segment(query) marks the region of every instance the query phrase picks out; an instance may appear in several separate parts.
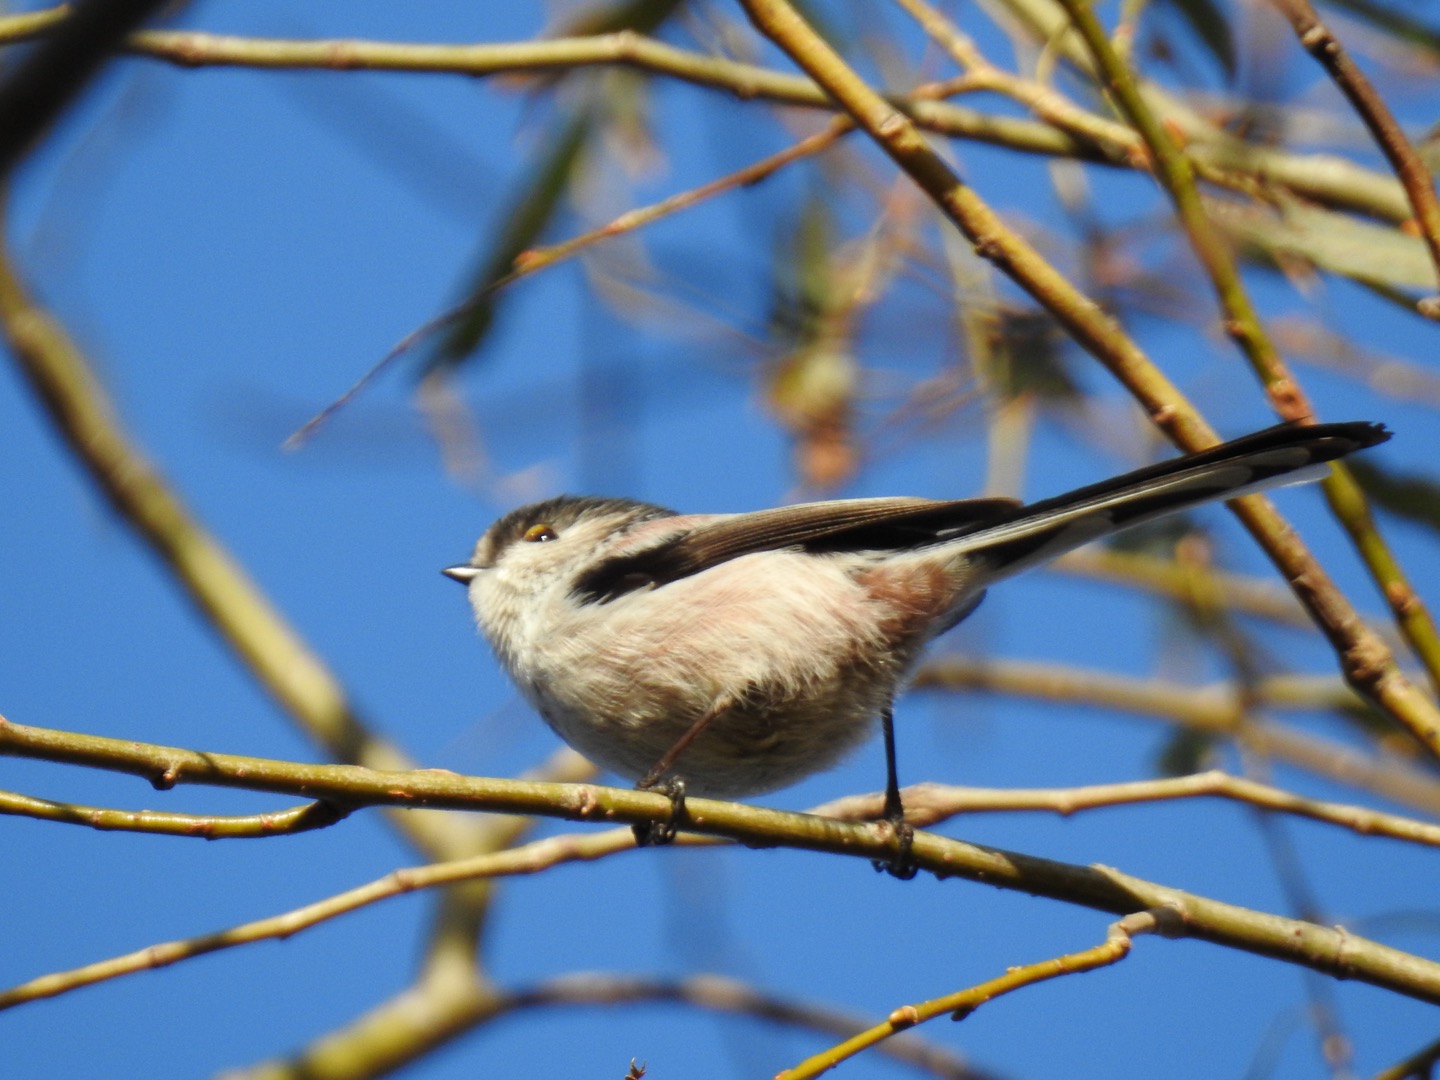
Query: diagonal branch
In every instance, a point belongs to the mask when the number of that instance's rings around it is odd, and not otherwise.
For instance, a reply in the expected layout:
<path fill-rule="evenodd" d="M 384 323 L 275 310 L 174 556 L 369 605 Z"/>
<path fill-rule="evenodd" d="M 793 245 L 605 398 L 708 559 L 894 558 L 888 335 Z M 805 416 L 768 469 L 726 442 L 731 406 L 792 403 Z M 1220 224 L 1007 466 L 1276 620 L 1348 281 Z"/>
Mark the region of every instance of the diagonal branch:
<path fill-rule="evenodd" d="M 1124 115 L 1141 135 L 1154 160 L 1154 175 L 1170 197 L 1190 245 L 1210 279 L 1225 318 L 1225 329 L 1240 347 L 1260 379 L 1277 414 L 1284 420 L 1311 420 L 1314 411 L 1264 327 L 1238 271 L 1230 246 L 1205 211 L 1191 162 L 1145 100 L 1135 76 L 1111 44 L 1087 0 L 1060 0 L 1090 51 L 1096 67 Z M 1440 638 L 1426 608 L 1374 524 L 1364 494 L 1347 465 L 1338 461 L 1324 482 L 1327 497 L 1389 604 L 1403 635 L 1428 672 L 1433 687 L 1440 688 Z M 1440 744 L 1428 742 L 1421 727 L 1416 736 L 1440 757 Z"/>
<path fill-rule="evenodd" d="M 123 428 L 99 382 L 65 329 L 28 295 L 6 250 L 0 247 L 0 323 L 16 363 L 60 435 L 114 509 L 169 569 L 180 587 L 271 696 L 316 741 L 338 758 L 385 770 L 411 767 L 402 751 L 369 731 L 351 704 L 339 680 L 271 603 L 226 549 L 189 510 L 155 466 L 146 459 Z M 466 823 L 416 815 L 392 816 L 392 822 L 420 848 L 437 857 L 457 854 L 475 838 Z"/>
<path fill-rule="evenodd" d="M 1129 954 L 1134 934 L 1154 932 L 1158 921 L 1151 913 L 1141 912 L 1127 917 L 1111 926 L 1103 943 L 1082 951 L 1008 969 L 1006 974 L 967 989 L 924 1002 L 895 1009 L 885 1021 L 778 1074 L 775 1080 L 811 1080 L 861 1052 L 915 1025 L 948 1014 L 955 1020 L 961 1020 L 983 1005 L 1005 994 L 1061 976 L 1084 973 L 1117 963 Z"/>
<path fill-rule="evenodd" d="M 1366 125 L 1405 189 L 1419 227 L 1437 271 L 1437 288 L 1440 288 L 1440 201 L 1430 171 L 1419 157 L 1387 105 L 1335 35 L 1320 19 L 1309 0 L 1271 0 L 1291 23 L 1301 44 L 1323 67 Z M 1428 317 L 1440 320 L 1440 295 L 1433 295 L 1419 304 L 1419 310 Z"/>
<path fill-rule="evenodd" d="M 758 28 L 787 52 L 816 82 L 820 84 L 924 191 L 974 245 L 977 253 L 995 264 L 1049 311 L 1075 340 L 1111 371 L 1174 444 L 1194 453 L 1220 441 L 1205 419 L 1108 314 L 1081 292 L 1001 219 L 929 146 L 914 123 L 861 79 L 785 0 L 741 0 Z M 1256 495 L 1230 501 L 1229 505 L 1282 574 L 1334 648 L 1347 681 L 1405 727 L 1433 755 L 1440 758 L 1440 711 L 1403 674 L 1387 646 L 1365 623 L 1269 501 Z"/>
<path fill-rule="evenodd" d="M 75 0 L 60 18 L 46 18 L 49 13 L 21 15 L 26 24 L 46 29 L 44 38 L 13 66 L 9 65 L 0 83 L 0 115 L 6 119 L 0 126 L 0 176 L 5 175 L 87 83 L 133 29 L 163 6 L 163 0 Z"/>

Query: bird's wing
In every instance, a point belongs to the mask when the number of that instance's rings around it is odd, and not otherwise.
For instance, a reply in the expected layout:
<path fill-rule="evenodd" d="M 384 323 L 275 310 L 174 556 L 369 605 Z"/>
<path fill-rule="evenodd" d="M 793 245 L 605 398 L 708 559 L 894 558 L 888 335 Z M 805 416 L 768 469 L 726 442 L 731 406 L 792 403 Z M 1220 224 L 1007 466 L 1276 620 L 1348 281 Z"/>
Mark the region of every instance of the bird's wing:
<path fill-rule="evenodd" d="M 584 600 L 606 601 L 640 588 L 663 585 L 741 556 L 769 550 L 799 548 L 816 552 L 905 550 L 937 542 L 938 538 L 997 521 L 1014 513 L 1020 504 L 1014 500 L 999 498 L 940 501 L 912 498 L 880 498 L 817 502 L 713 518 L 663 542 L 613 554 L 578 579 L 574 592 Z"/>
<path fill-rule="evenodd" d="M 940 543 L 956 543 L 956 551 L 988 561 L 990 580 L 1016 573 L 1104 535 L 1217 499 L 1225 499 L 1326 474 L 1325 463 L 1391 438 L 1381 424 L 1355 422 L 1306 425 L 1282 424 L 1188 456 L 1165 461 L 1028 506 L 1006 499 L 935 501 L 907 497 L 820 502 L 707 519 L 658 543 L 647 543 L 637 534 L 635 548 L 620 549 L 578 579 L 573 592 L 583 600 L 603 602 L 639 589 L 665 585 L 740 556 L 768 550 L 798 548 L 814 552 L 867 551 L 902 552 Z"/>

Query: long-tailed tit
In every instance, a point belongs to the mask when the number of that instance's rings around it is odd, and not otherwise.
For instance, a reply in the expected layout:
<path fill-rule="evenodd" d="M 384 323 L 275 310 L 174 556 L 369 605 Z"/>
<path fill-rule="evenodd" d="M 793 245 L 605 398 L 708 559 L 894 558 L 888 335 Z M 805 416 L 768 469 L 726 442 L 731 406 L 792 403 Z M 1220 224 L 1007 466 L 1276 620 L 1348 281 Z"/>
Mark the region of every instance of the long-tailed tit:
<path fill-rule="evenodd" d="M 519 689 L 560 737 L 593 761 L 643 786 L 726 798 L 768 792 L 833 765 L 869 737 L 878 718 L 887 747 L 887 816 L 905 836 L 895 766 L 891 705 L 926 644 L 973 612 L 989 585 L 1115 531 L 1205 503 L 1325 474 L 1325 463 L 1390 438 L 1379 424 L 1357 422 L 1274 427 L 1187 457 L 1171 460 L 1026 506 L 1005 497 L 940 502 L 906 497 L 826 501 L 737 514 L 684 514 L 626 499 L 563 496 L 517 509 L 498 520 L 480 539 L 469 562 L 443 572 L 466 585 L 479 627 Z"/>

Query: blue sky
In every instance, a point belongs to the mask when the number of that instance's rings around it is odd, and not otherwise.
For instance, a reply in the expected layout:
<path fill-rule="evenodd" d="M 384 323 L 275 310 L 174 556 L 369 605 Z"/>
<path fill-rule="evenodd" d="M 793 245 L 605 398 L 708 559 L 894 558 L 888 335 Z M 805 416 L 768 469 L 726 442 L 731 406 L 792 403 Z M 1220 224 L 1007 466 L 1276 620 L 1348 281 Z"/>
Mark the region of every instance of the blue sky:
<path fill-rule="evenodd" d="M 134 438 L 337 673 L 372 724 L 427 766 L 505 777 L 540 762 L 557 743 L 502 679 L 441 567 L 463 560 L 485 525 L 520 499 L 568 490 L 629 495 L 687 510 L 753 510 L 794 496 L 788 447 L 750 380 L 767 314 L 769 265 L 809 169 L 724 198 L 645 234 L 656 287 L 671 311 L 599 300 L 574 262 L 514 289 L 484 357 L 456 377 L 490 457 L 489 483 L 465 486 L 448 473 L 411 400 L 413 365 L 392 370 L 298 454 L 279 442 L 404 335 L 455 300 L 533 151 L 546 110 L 514 87 L 448 76 L 188 70 L 132 58 L 115 64 L 15 178 L 8 241 L 30 284 L 84 347 Z M 502 885 L 486 938 L 487 971 L 506 987 L 582 970 L 674 976 L 711 971 L 871 1017 L 1102 940 L 1106 916 L 963 882 L 893 882 L 860 862 L 783 851 L 641 851 Z M 0 365 L 0 484 L 15 512 L 0 533 L 0 713 L 15 722 L 239 754 L 312 760 L 317 754 L 255 685 L 76 467 L 10 365 Z M 399 992 L 412 974 L 433 901 L 411 895 L 299 934 L 104 985 L 0 1015 L 0 1059 L 11 1076 L 201 1076 L 287 1054 Z M 3 819 L 6 919 L 0 962 L 10 982 L 290 909 L 417 861 L 377 814 L 361 812 L 333 829 L 273 841 L 205 843 Z M 1242 1076 L 1274 1050 L 1272 1077 L 1310 1077 L 1321 1071 L 1301 970 L 1199 943 L 1152 940 L 1117 968 L 1034 988 L 922 1034 L 1004 1076 Z M 676 1006 L 538 1010 L 470 1033 L 406 1074 L 431 1080 L 485 1074 L 620 1076 L 633 1056 L 659 1077 L 765 1076 L 821 1047 L 816 1037 Z M 898 709 L 903 777 L 992 786 L 1060 786 L 1150 777 L 1167 729 L 1133 717 L 1020 702 L 914 693 Z M 950 823 L 952 835 L 1076 863 L 1095 863 L 1268 912 L 1290 910 L 1255 816 L 1241 807 L 1199 802 L 1052 817 L 992 814 Z M 1214 655 L 1188 650 L 1165 609 L 1129 593 L 1045 572 L 1000 587 L 944 647 L 1202 682 L 1224 672 Z M 1433 852 L 1284 821 L 1325 919 L 1431 957 L 1440 941 Z M 240 34 L 433 41 L 520 40 L 546 25 L 539 5 L 353 4 L 322 10 L 216 1 L 187 9 L 184 26 Z M 613 210 L 689 187 L 785 145 L 780 123 L 698 89 L 662 85 L 650 109 L 660 155 Z M 1037 431 L 1023 494 L 1039 498 L 1131 466 L 1133 413 L 1097 367 L 1078 357 L 1070 368 L 1099 403 L 1090 417 L 1046 421 Z M 985 479 L 983 417 L 973 409 L 934 432 L 905 431 L 837 494 L 976 495 Z M 1252 379 L 1231 352 L 1190 325 L 1151 317 L 1134 326 L 1146 347 L 1229 436 L 1272 422 Z M 909 281 L 862 334 L 877 411 L 947 362 L 946 297 Z M 191 788 L 161 794 L 132 779 L 0 758 L 0 788 L 97 805 L 234 813 L 276 808 L 273 797 Z M 1267 317 L 1305 313 L 1420 367 L 1433 363 L 1434 331 L 1337 281 L 1302 296 L 1277 276 L 1254 277 Z M 1436 1036 L 1434 1009 L 1367 986 L 1323 982 L 1364 1075 L 1397 1060 Z M 1392 468 L 1419 472 L 1440 453 L 1440 431 L 1428 410 L 1333 375 L 1305 372 L 1324 419 L 1382 419 L 1398 433 L 1375 457 Z M 958 145 L 966 176 L 1004 212 L 1036 229 L 1059 223 L 1043 161 Z M 1282 491 L 1276 501 L 1366 612 L 1380 607 L 1314 489 Z M 841 767 L 772 798 L 798 809 L 882 783 L 878 742 Z M 1149 187 L 1140 177 L 1091 175 L 1104 216 L 1143 223 Z M 1202 516 L 1225 565 L 1259 574 L 1267 568 L 1233 521 L 1217 509 Z M 1265 645 L 1300 672 L 1333 670 L 1316 635 L 1270 629 Z M 1387 530 L 1423 591 L 1434 584 L 1434 539 L 1407 525 Z M 1330 799 L 1369 801 L 1365 795 L 1277 766 L 1276 782 Z M 853 1078 L 911 1075 L 874 1055 L 844 1066 Z M 1334 718 L 1300 716 L 1305 729 L 1344 743 L 1353 737 Z M 842 235 L 863 229 L 853 200 L 833 207 Z M 1309 88 L 1318 76 L 1297 52 L 1283 78 Z M 862 151 L 873 176 L 891 183 L 890 165 Z M 570 215 L 553 240 L 581 230 Z"/>

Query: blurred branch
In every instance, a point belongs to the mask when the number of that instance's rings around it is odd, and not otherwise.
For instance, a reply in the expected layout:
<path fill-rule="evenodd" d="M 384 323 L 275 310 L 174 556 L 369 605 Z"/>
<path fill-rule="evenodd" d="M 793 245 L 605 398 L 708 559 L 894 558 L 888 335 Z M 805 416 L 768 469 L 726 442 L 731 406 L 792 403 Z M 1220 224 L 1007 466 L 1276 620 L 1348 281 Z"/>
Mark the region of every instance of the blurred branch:
<path fill-rule="evenodd" d="M 1155 163 L 1154 174 L 1169 195 L 1192 248 L 1210 279 L 1225 317 L 1225 330 L 1239 345 L 1262 382 L 1276 414 L 1288 421 L 1311 421 L 1314 415 L 1312 406 L 1266 332 L 1235 265 L 1228 243 L 1208 218 L 1190 162 L 1143 97 L 1133 73 L 1114 51 L 1088 0 L 1060 0 L 1086 44 L 1109 92 L 1145 141 Z M 1432 686 L 1440 690 L 1440 636 L 1424 605 L 1376 527 L 1364 495 L 1344 462 L 1335 462 L 1323 484 L 1333 512 L 1348 533 L 1394 614 L 1398 627 L 1428 672 Z M 1397 693 L 1390 712 L 1440 759 L 1440 715 L 1399 702 Z M 1333 636 L 1346 674 L 1365 693 L 1364 680 L 1381 682 L 1399 675 L 1393 656 L 1375 656 L 1363 662 L 1347 663 L 1346 642 Z M 1309 5 L 1305 0 L 1274 0 L 1280 5 Z M 1366 669 L 1375 663 L 1394 670 L 1388 674 Z M 1433 203 L 1434 195 L 1427 173 L 1423 179 Z"/>
<path fill-rule="evenodd" d="M 1134 934 L 1154 932 L 1161 916 L 1141 911 L 1111 925 L 1104 943 L 1086 950 L 1027 965 L 1012 967 L 1002 976 L 949 995 L 894 1010 L 886 1021 L 777 1075 L 775 1080 L 812 1080 L 866 1049 L 920 1023 L 948 1014 L 955 1020 L 962 1020 L 981 1006 L 1007 993 L 1061 976 L 1083 973 L 1116 963 L 1129 954 Z"/>
<path fill-rule="evenodd" d="M 75 0 L 59 9 L 14 17 L 29 32 L 43 31 L 42 39 L 0 75 L 0 115 L 6 119 L 0 126 L 0 176 L 5 176 L 71 100 L 86 85 L 122 41 L 134 28 L 164 6 L 164 0 Z"/>
<path fill-rule="evenodd" d="M 758 28 L 832 94 L 884 151 L 923 188 L 984 257 L 991 261 L 1044 306 L 1075 339 L 1115 375 L 1163 432 L 1180 448 L 1193 453 L 1217 443 L 1219 438 L 1200 414 L 1115 322 L 1053 267 L 1025 239 L 1005 226 L 997 214 L 933 151 L 911 121 L 868 86 L 785 0 L 742 0 Z M 1440 759 L 1440 711 L 1406 679 L 1383 641 L 1366 626 L 1330 578 L 1269 501 L 1256 495 L 1230 501 L 1229 505 L 1281 572 L 1332 644 L 1347 680 L 1411 732 L 1435 756 Z"/>
<path fill-rule="evenodd" d="M 1202 589 L 1210 600 L 1237 614 L 1260 618 L 1290 626 L 1314 630 L 1314 623 L 1307 616 L 1292 592 L 1270 579 L 1250 576 L 1151 554 L 1098 545 L 1092 545 L 1064 555 L 1047 568 L 1068 575 L 1139 589 L 1171 600 L 1186 601 Z"/>
<path fill-rule="evenodd" d="M 356 766 L 303 764 L 191 750 L 28 727 L 0 720 L 0 754 L 63 762 L 157 778 L 164 787 L 187 783 L 306 795 L 343 803 L 495 811 L 587 821 L 666 824 L 675 810 L 666 795 L 628 789 L 460 776 L 431 770 L 402 773 L 373 771 Z M 1234 906 L 1139 879 L 1107 867 L 1083 867 L 967 843 L 929 833 L 916 833 L 912 852 L 918 866 L 942 878 L 955 877 L 1046 897 L 1122 916 L 1155 908 L 1170 909 L 1164 928 L 1167 935 L 1191 937 L 1292 963 L 1336 977 L 1360 980 L 1417 999 L 1440 1003 L 1440 964 L 1334 929 Z M 755 847 L 783 846 L 873 860 L 889 860 L 895 838 L 889 823 L 855 823 L 708 799 L 690 798 L 685 801 L 685 829 Z"/>
<path fill-rule="evenodd" d="M 597 128 L 596 107 L 586 105 L 562 117 L 541 138 L 543 147 L 527 173 L 518 180 L 519 191 L 500 212 L 495 233 L 489 240 L 467 291 L 470 297 L 461 307 L 460 317 L 450 325 L 424 370 L 427 376 L 454 367 L 476 352 L 491 330 L 496 313 L 495 297 L 501 284 L 509 282 L 518 255 L 535 244 L 556 217 L 588 153 Z"/>
<path fill-rule="evenodd" d="M 989 61 L 971 38 L 966 35 L 943 13 L 924 0 L 895 0 L 964 70 L 964 74 L 952 84 L 970 91 L 991 91 L 1003 94 L 1026 106 L 1038 117 L 1059 129 L 1095 142 L 1120 146 L 1135 146 L 1134 132 L 1108 118 L 1081 108 L 1059 91 L 1043 83 L 1007 72 Z"/>
<path fill-rule="evenodd" d="M 1339 374 L 1382 395 L 1431 409 L 1440 408 L 1440 374 L 1410 359 L 1384 352 L 1368 342 L 1353 340 L 1322 324 L 1318 317 L 1300 315 L 1287 315 L 1274 320 L 1272 326 L 1277 339 L 1298 362 Z"/>
<path fill-rule="evenodd" d="M 412 985 L 355 1020 L 352 1024 L 320 1039 L 290 1061 L 267 1061 L 249 1068 L 226 1071 L 226 1080 L 364 1080 L 387 1075 L 471 1029 L 491 1006 L 496 994 L 475 975 L 473 950 L 468 956 L 454 956 L 452 964 L 426 965 Z"/>
<path fill-rule="evenodd" d="M 926 829 L 959 815 L 997 812 L 1046 811 L 1067 817 L 1084 810 L 1205 797 L 1215 797 L 1341 827 L 1365 836 L 1373 835 L 1440 848 L 1440 825 L 1361 807 L 1306 798 L 1281 789 L 1215 770 L 1190 775 L 1060 789 L 1006 789 L 963 787 L 924 782 L 902 790 L 907 822 Z M 809 812 L 847 820 L 873 820 L 883 815 L 883 792 L 833 800 Z"/>
<path fill-rule="evenodd" d="M 1440 1040 L 1437 1040 L 1399 1063 L 1376 1074 L 1372 1080 L 1429 1080 L 1433 1077 L 1436 1063 L 1440 1061 Z"/>
<path fill-rule="evenodd" d="M 536 986 L 507 992 L 503 997 L 502 1010 L 577 1004 L 611 1005 L 629 1003 L 675 1003 L 691 1005 L 721 1013 L 740 1015 L 842 1038 L 866 1028 L 864 1019 L 824 1007 L 765 994 L 742 982 L 719 975 L 705 974 L 674 980 L 593 973 L 558 976 Z M 946 1080 L 985 1080 L 990 1074 L 971 1066 L 952 1052 L 909 1034 L 883 1042 L 877 1050 L 893 1059 Z"/>
<path fill-rule="evenodd" d="M 1324 68 L 1363 121 L 1404 187 L 1414 212 L 1414 219 L 1429 249 L 1436 271 L 1435 288 L 1440 289 L 1440 204 L 1430 172 L 1419 158 L 1386 104 L 1331 30 L 1320 19 L 1308 0 L 1272 0 L 1273 4 L 1292 24 L 1301 44 Z M 1440 295 L 1434 293 L 1417 308 L 1428 317 L 1440 320 Z"/>
<path fill-rule="evenodd" d="M 338 758 L 382 769 L 404 769 L 412 766 L 401 750 L 370 732 L 350 704 L 339 681 L 282 616 L 229 553 L 193 515 L 123 429 L 105 393 L 80 352 L 59 322 L 29 298 L 6 250 L 0 248 L 0 318 L 15 361 L 60 436 L 117 513 L 156 554 L 195 605 L 275 701 L 316 741 Z M 456 855 L 480 837 L 471 823 L 421 815 L 391 816 L 392 823 L 422 849 L 435 856 Z"/>
<path fill-rule="evenodd" d="M 328 802 L 313 802 L 278 812 L 249 815 L 190 815 L 147 810 L 133 811 L 85 806 L 42 799 L 0 790 L 0 814 L 29 817 L 53 822 L 82 825 L 101 831 L 123 831 L 196 838 L 209 840 L 262 838 L 296 834 L 333 825 L 348 815 L 349 810 Z"/>
<path fill-rule="evenodd" d="M 290 1060 L 272 1061 L 225 1073 L 228 1080 L 364 1080 L 389 1074 L 470 1030 L 492 1005 L 497 993 L 481 974 L 476 961 L 485 905 L 472 897 L 447 895 L 440 909 L 445 932 L 436 935 L 414 983 L 345 1026 L 318 1039 Z M 480 896 L 488 895 L 488 883 L 481 882 Z"/>
<path fill-rule="evenodd" d="M 1088 48 L 1104 87 L 1144 141 L 1151 161 L 1151 171 L 1170 198 L 1190 246 L 1209 277 L 1223 311 L 1226 332 L 1238 344 L 1261 379 L 1276 414 L 1286 421 L 1311 421 L 1314 410 L 1267 336 L 1242 282 L 1224 236 L 1209 222 L 1197 188 L 1193 166 L 1143 98 L 1135 77 L 1116 52 L 1086 0 L 1059 0 Z"/>
<path fill-rule="evenodd" d="M 523 1011 L 547 1008 L 651 1003 L 687 1005 L 720 1013 L 744 1016 L 823 1034 L 843 1036 L 864 1028 L 863 1020 L 830 1009 L 764 994 L 739 981 L 711 974 L 668 980 L 595 972 L 560 975 L 532 986 L 468 997 L 462 992 L 449 995 L 445 1020 L 451 1028 L 466 1029 Z M 882 1043 L 877 1052 L 945 1080 L 990 1080 L 990 1075 L 967 1065 L 953 1053 L 910 1035 Z M 226 1075 L 231 1080 L 322 1080 L 382 1074 L 388 1062 L 372 1073 L 366 1063 L 354 1063 L 313 1053 L 292 1063 L 274 1063 Z M 418 1004 L 433 1007 L 439 994 L 431 989 Z"/>
<path fill-rule="evenodd" d="M 447 73 L 476 77 L 604 65 L 626 66 L 724 92 L 745 101 L 756 99 L 808 108 L 834 109 L 834 102 L 808 78 L 677 48 L 632 32 L 509 43 L 469 45 L 436 45 L 349 40 L 300 41 L 235 37 L 198 32 L 154 30 L 131 36 L 124 47 L 133 53 L 187 67 L 239 66 L 269 69 L 373 70 Z M 1208 177 L 1228 183 L 1225 173 L 1254 177 L 1266 186 L 1282 186 L 1308 199 L 1399 223 L 1411 215 L 1404 191 L 1394 179 L 1344 159 L 1250 144 L 1188 111 L 1183 124 L 1192 157 Z M 888 99 L 921 127 L 942 135 L 1000 145 L 1022 153 L 1068 157 L 1117 167 L 1136 168 L 1146 159 L 1141 139 L 1122 125 L 1071 110 L 1047 114 L 1053 92 L 1021 81 L 1009 87 L 1030 96 L 1029 105 L 1067 127 L 978 111 L 945 102 L 894 95 Z M 0 43 L 24 40 L 44 30 L 44 13 L 0 18 Z M 969 74 L 960 78 L 956 93 L 975 77 Z"/>
<path fill-rule="evenodd" d="M 12 44 L 24 42 L 43 36 L 71 16 L 70 4 L 60 4 L 54 7 L 30 12 L 8 13 L 0 17 L 0 44 Z"/>
<path fill-rule="evenodd" d="M 1355 701 L 1350 690 L 1335 680 L 1303 680 L 1292 677 L 1263 678 L 1244 690 L 1227 682 L 1203 687 L 1151 679 L 1142 680 L 1061 665 L 1008 660 L 975 660 L 951 655 L 924 665 L 915 680 L 914 687 L 981 691 L 1087 707 L 1114 709 L 1230 739 L 1249 752 L 1295 765 L 1348 786 L 1363 789 L 1432 814 L 1440 815 L 1440 777 L 1397 761 L 1362 754 L 1343 745 L 1274 724 L 1247 719 L 1247 710 L 1256 707 L 1344 710 Z"/>

